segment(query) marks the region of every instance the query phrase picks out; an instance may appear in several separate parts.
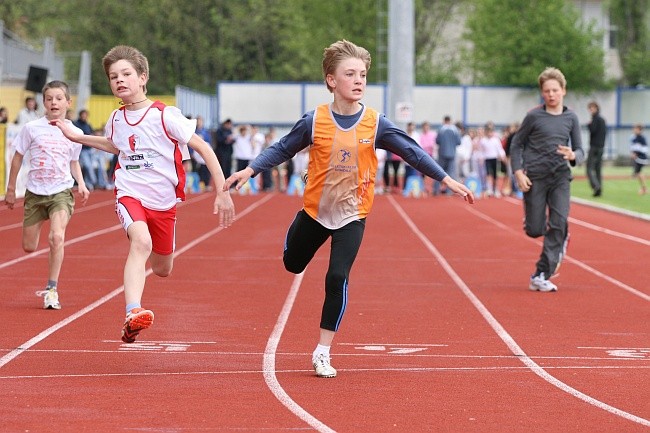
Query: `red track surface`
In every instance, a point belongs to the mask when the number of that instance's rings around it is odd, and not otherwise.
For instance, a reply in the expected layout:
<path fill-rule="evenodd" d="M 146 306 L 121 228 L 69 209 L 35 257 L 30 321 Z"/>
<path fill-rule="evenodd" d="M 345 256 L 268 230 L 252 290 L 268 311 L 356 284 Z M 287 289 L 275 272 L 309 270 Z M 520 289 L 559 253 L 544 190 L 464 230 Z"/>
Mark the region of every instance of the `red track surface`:
<path fill-rule="evenodd" d="M 61 311 L 41 310 L 41 299 L 34 296 L 46 279 L 47 253 L 44 235 L 39 253 L 27 256 L 20 248 L 22 210 L 0 209 L 2 305 L 3 332 L 0 341 L 0 432 L 284 432 L 288 431 L 357 432 L 650 432 L 650 292 L 648 273 L 650 222 L 573 204 L 570 249 L 558 279 L 558 293 L 532 293 L 526 287 L 541 244 L 523 234 L 521 203 L 508 199 L 482 200 L 470 207 L 457 198 L 412 199 L 378 196 L 351 279 L 348 309 L 333 349 L 333 363 L 340 373 L 336 379 L 316 379 L 310 367 L 310 355 L 316 342 L 328 248 L 323 248 L 302 276 L 295 277 L 282 269 L 281 254 L 286 229 L 301 205 L 300 198 L 280 195 L 235 196 L 239 218 L 231 228 L 219 230 L 211 213 L 212 195 L 196 195 L 179 207 L 176 268 L 169 279 L 148 276 L 143 305 L 156 313 L 155 325 L 141 334 L 137 344 L 125 345 L 119 339 L 123 315 L 122 272 L 128 244 L 114 214 L 111 194 L 95 191 L 86 207 L 78 208 L 68 229 L 66 255 L 60 282 Z"/>

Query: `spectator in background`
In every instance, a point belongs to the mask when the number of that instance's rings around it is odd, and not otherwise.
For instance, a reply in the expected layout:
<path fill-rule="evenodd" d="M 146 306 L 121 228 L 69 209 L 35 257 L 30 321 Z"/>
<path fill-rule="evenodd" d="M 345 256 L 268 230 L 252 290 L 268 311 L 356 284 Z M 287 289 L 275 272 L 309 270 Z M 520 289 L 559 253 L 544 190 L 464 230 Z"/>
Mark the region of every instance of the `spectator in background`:
<path fill-rule="evenodd" d="M 450 115 L 443 118 L 443 124 L 439 130 L 436 138 L 436 142 L 439 146 L 438 151 L 438 159 L 437 161 L 440 166 L 452 179 L 456 179 L 455 164 L 456 148 L 461 144 L 461 135 L 456 126 L 452 124 Z M 440 192 L 440 182 L 434 182 L 434 195 L 438 195 Z M 449 190 L 445 193 L 449 195 L 453 194 L 451 190 Z"/>
<path fill-rule="evenodd" d="M 84 179 L 89 190 L 93 190 L 98 185 L 97 170 L 94 166 L 93 159 L 93 148 L 82 144 L 82 147 L 79 159 Z M 72 123 L 86 135 L 93 135 L 93 129 L 87 120 L 88 118 L 88 111 L 84 109 L 79 111 L 77 120 Z"/>
<path fill-rule="evenodd" d="M 37 119 L 42 116 L 38 113 L 38 106 L 35 97 L 27 97 L 25 100 L 25 107 L 20 110 L 15 123 L 20 126 L 24 125 L 28 122 Z"/>
<path fill-rule="evenodd" d="M 471 160 L 473 149 L 473 139 L 476 135 L 476 130 L 471 128 L 467 129 L 461 124 L 458 131 L 461 133 L 461 143 L 457 149 L 457 162 L 456 166 L 459 181 L 464 183 L 467 178 L 472 174 L 472 169 Z"/>
<path fill-rule="evenodd" d="M 8 122 L 8 111 L 6 107 L 0 107 L 0 124 L 7 124 Z"/>
<path fill-rule="evenodd" d="M 428 121 L 424 121 L 422 124 L 422 130 L 420 134 L 420 145 L 425 152 L 434 159 L 437 159 L 437 145 L 435 142 L 436 136 L 436 132 L 432 130 Z M 424 179 L 426 193 L 433 194 L 433 179 L 425 176 Z"/>
<path fill-rule="evenodd" d="M 254 153 L 250 130 L 248 125 L 240 125 L 233 146 L 233 155 L 236 162 L 237 171 L 243 170 L 254 158 Z"/>
<path fill-rule="evenodd" d="M 519 128 L 519 123 L 514 123 L 508 126 L 508 134 L 506 138 L 506 143 L 504 149 L 506 157 L 506 163 L 507 175 L 510 180 L 511 188 L 511 194 L 514 194 L 516 198 L 521 199 L 523 198 L 523 193 L 519 189 L 516 181 L 513 174 L 511 162 L 510 151 L 512 142 L 515 135 Z"/>
<path fill-rule="evenodd" d="M 218 128 L 216 131 L 216 141 L 214 149 L 224 175 L 226 178 L 230 176 L 232 169 L 233 147 L 235 139 L 232 128 L 233 124 L 231 119 L 226 119 Z"/>
<path fill-rule="evenodd" d="M 488 182 L 486 193 L 488 197 L 493 196 L 499 198 L 501 195 L 498 185 L 498 161 L 505 161 L 505 152 L 502 143 L 493 126 L 488 125 L 485 130 L 487 134 L 480 141 L 482 153 L 484 161 L 486 173 L 486 177 Z"/>
<path fill-rule="evenodd" d="M 194 168 L 199 177 L 200 182 L 202 182 L 206 191 L 211 191 L 214 189 L 211 185 L 211 174 L 203 157 L 197 152 L 192 150 L 191 155 L 194 162 Z M 203 117 L 199 115 L 196 119 L 196 126 L 195 133 L 212 147 L 210 131 L 204 127 L 204 121 Z"/>
<path fill-rule="evenodd" d="M 416 129 L 415 122 L 408 122 L 406 126 L 406 131 L 407 135 L 413 139 L 416 143 L 422 147 L 420 143 L 420 133 Z M 404 162 L 405 171 L 404 176 L 405 182 L 410 177 L 415 175 L 419 175 L 421 174 L 412 168 L 408 163 Z"/>
<path fill-rule="evenodd" d="M 590 136 L 590 147 L 588 152 L 586 168 L 589 181 L 594 197 L 599 197 L 602 193 L 602 177 L 601 172 L 603 155 L 607 130 L 606 122 L 600 114 L 600 106 L 594 101 L 588 103 L 588 109 L 592 115 L 592 119 L 588 125 Z"/>
<path fill-rule="evenodd" d="M 630 139 L 631 148 L 630 146 L 632 159 L 634 167 L 633 176 L 638 178 L 640 185 L 639 195 L 644 195 L 647 193 L 647 189 L 644 174 L 641 172 L 644 166 L 648 165 L 648 146 L 646 138 L 642 133 L 643 126 L 640 124 L 634 125 L 633 134 Z"/>

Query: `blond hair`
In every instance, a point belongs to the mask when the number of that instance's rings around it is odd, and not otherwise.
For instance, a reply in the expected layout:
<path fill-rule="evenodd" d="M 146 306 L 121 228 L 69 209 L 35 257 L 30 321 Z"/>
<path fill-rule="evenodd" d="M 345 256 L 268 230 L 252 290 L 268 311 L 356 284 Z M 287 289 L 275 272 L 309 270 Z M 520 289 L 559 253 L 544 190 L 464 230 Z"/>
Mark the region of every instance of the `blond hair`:
<path fill-rule="evenodd" d="M 341 62 L 349 58 L 356 58 L 361 60 L 364 62 L 367 72 L 370 68 L 371 62 L 371 55 L 365 48 L 357 46 L 357 45 L 344 39 L 331 44 L 329 47 L 325 48 L 323 55 L 322 67 L 323 75 L 326 84 L 329 91 L 333 93 L 333 89 L 327 83 L 327 75 L 333 75 L 336 69 Z"/>
<path fill-rule="evenodd" d="M 562 72 L 558 69 L 553 67 L 548 67 L 539 75 L 538 80 L 539 88 L 542 89 L 544 83 L 550 80 L 556 80 L 560 85 L 562 89 L 565 89 L 567 84 L 566 79 Z"/>
<path fill-rule="evenodd" d="M 114 47 L 106 53 L 102 60 L 102 63 L 106 74 L 109 79 L 109 68 L 115 63 L 120 60 L 124 60 L 130 63 L 137 73 L 139 75 L 145 74 L 147 81 L 149 77 L 149 67 L 147 58 L 137 49 L 133 47 L 124 45 L 120 45 Z M 147 91 L 145 83 L 143 91 L 144 90 L 145 95 Z"/>
<path fill-rule="evenodd" d="M 63 90 L 64 94 L 65 94 L 66 100 L 70 101 L 71 97 L 68 84 L 65 82 L 57 80 L 54 80 L 49 82 L 44 86 L 42 90 L 43 98 L 45 98 L 45 94 L 47 90 L 51 89 L 55 89 L 57 88 Z"/>

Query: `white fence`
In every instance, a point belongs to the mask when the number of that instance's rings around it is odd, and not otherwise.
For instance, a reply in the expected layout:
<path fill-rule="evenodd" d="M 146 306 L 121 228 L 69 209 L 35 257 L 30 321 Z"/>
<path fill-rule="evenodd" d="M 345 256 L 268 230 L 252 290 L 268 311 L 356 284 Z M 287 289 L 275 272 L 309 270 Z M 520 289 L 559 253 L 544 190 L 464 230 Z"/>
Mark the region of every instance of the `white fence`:
<path fill-rule="evenodd" d="M 176 96 L 178 105 L 184 113 L 203 116 L 213 129 L 226 118 L 231 118 L 235 124 L 254 124 L 277 128 L 281 133 L 287 130 L 306 112 L 325 102 L 331 101 L 331 96 L 323 83 L 218 82 L 215 95 L 199 94 L 187 88 L 177 88 Z M 412 121 L 418 125 L 427 120 L 435 127 L 440 125 L 444 116 L 448 115 L 467 126 L 479 126 L 491 121 L 498 127 L 521 121 L 528 110 L 542 102 L 537 88 L 490 87 L 486 86 L 444 86 L 423 85 L 413 88 L 413 106 Z M 576 111 L 583 125 L 589 123 L 590 117 L 587 107 L 589 101 L 595 100 L 601 106 L 601 114 L 607 122 L 609 130 L 605 156 L 609 159 L 629 154 L 628 141 L 633 124 L 650 125 L 650 89 L 619 88 L 613 91 L 597 92 L 587 95 L 571 92 L 570 87 L 564 103 Z M 388 85 L 367 85 L 366 95 L 363 102 L 385 113 L 390 112 L 388 105 Z M 588 132 L 583 127 L 583 144 L 588 147 Z"/>

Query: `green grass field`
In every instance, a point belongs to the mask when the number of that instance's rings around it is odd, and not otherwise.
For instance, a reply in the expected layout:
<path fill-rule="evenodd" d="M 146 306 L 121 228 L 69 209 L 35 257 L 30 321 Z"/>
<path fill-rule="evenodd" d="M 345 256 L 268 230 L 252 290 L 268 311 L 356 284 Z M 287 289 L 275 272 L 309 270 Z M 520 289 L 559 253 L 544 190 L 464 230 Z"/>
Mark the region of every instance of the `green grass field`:
<path fill-rule="evenodd" d="M 586 168 L 584 164 L 573 169 L 574 177 L 571 188 L 571 196 L 597 203 L 612 206 L 634 212 L 650 215 L 650 193 L 643 196 L 638 194 L 639 188 L 639 184 L 638 179 L 631 177 L 632 171 L 632 167 L 619 167 L 609 166 L 603 167 L 603 194 L 599 197 L 592 197 L 592 192 L 586 174 Z M 643 172 L 646 176 L 646 182 L 650 181 L 649 177 L 650 169 L 644 169 Z"/>

